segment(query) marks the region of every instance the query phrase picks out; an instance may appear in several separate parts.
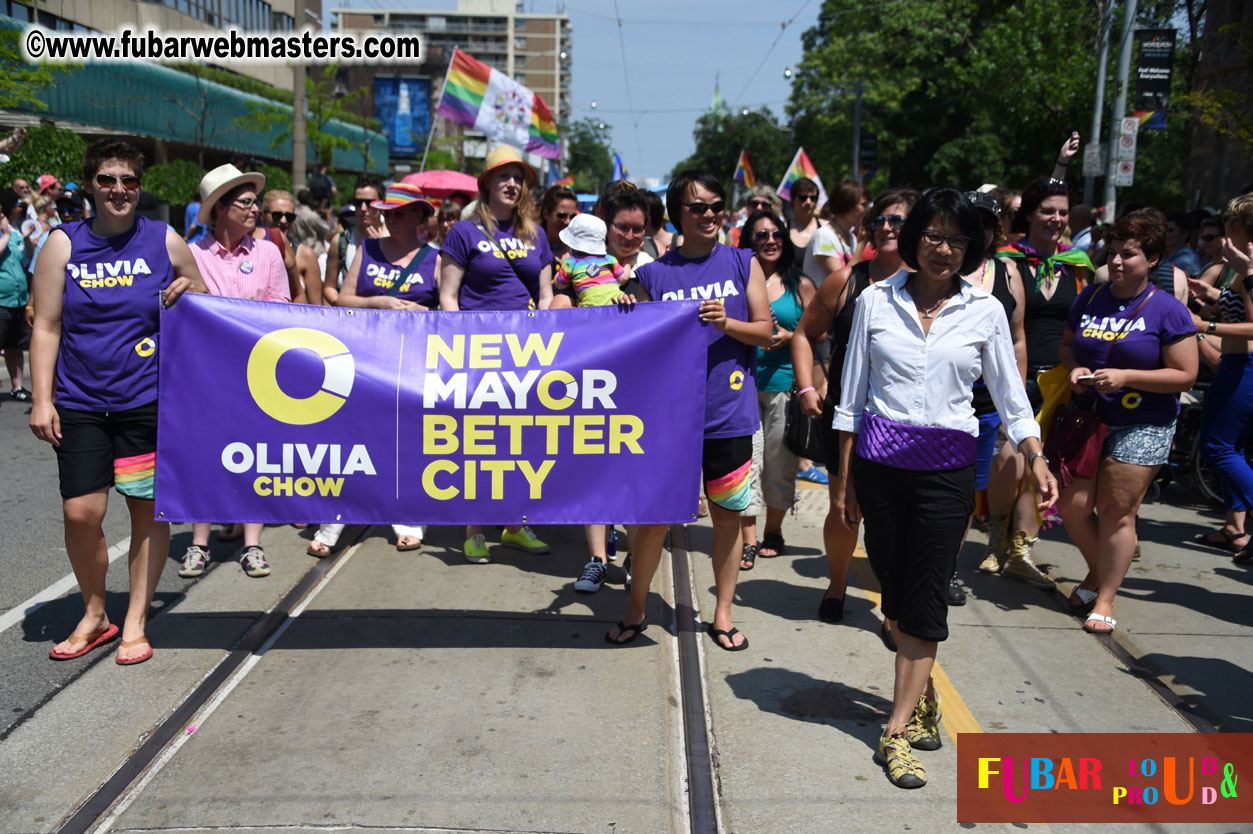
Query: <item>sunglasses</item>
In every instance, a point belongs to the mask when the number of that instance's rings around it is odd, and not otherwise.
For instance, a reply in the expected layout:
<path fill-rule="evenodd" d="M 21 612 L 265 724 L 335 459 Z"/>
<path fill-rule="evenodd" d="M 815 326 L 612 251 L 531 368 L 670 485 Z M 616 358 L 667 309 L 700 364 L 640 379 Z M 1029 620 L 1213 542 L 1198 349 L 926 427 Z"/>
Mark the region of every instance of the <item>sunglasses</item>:
<path fill-rule="evenodd" d="M 782 241 L 785 235 L 783 231 L 777 229 L 770 231 L 762 229 L 755 232 L 753 236 L 753 241 L 758 244 L 763 244 L 771 240 Z"/>
<path fill-rule="evenodd" d="M 869 224 L 871 229 L 875 231 L 881 230 L 885 225 L 889 226 L 893 231 L 899 231 L 903 226 L 906 218 L 902 215 L 896 214 L 890 215 L 880 215 L 873 218 Z"/>
<path fill-rule="evenodd" d="M 768 211 L 773 207 L 769 201 L 750 201 L 747 205 L 751 210 Z"/>
<path fill-rule="evenodd" d="M 634 225 L 619 223 L 613 223 L 613 228 L 621 234 L 625 236 L 630 236 L 643 235 L 646 230 L 645 225 Z"/>
<path fill-rule="evenodd" d="M 296 218 L 296 214 L 293 212 L 284 212 L 272 211 L 269 212 L 272 222 L 276 223 L 276 224 L 285 219 L 288 223 L 292 223 Z"/>
<path fill-rule="evenodd" d="M 721 214 L 725 208 L 725 201 L 720 200 L 712 203 L 700 202 L 687 202 L 682 204 L 692 213 L 697 216 L 702 216 L 711 211 L 716 215 Z"/>
<path fill-rule="evenodd" d="M 817 202 L 820 196 L 816 193 L 810 193 L 808 194 L 799 195 L 795 198 L 795 202 Z"/>
<path fill-rule="evenodd" d="M 573 219 L 577 214 L 577 212 L 555 212 L 554 217 L 562 221 L 569 221 Z"/>
<path fill-rule="evenodd" d="M 361 207 L 368 208 L 370 203 L 376 198 L 354 198 L 351 204 L 356 207 Z"/>
<path fill-rule="evenodd" d="M 97 185 L 104 188 L 112 188 L 118 183 L 119 177 L 110 174 L 98 173 L 95 178 Z M 141 182 L 139 177 L 132 175 L 123 175 L 120 179 L 121 183 L 126 190 L 131 191 L 135 191 L 140 188 Z"/>
<path fill-rule="evenodd" d="M 1217 234 L 1204 234 L 1199 237 L 1200 242 L 1210 242 L 1221 237 L 1221 235 Z"/>
<path fill-rule="evenodd" d="M 971 242 L 971 238 L 961 235 L 947 235 L 931 230 L 922 231 L 921 237 L 928 245 L 937 248 L 946 243 L 953 252 L 965 251 Z"/>

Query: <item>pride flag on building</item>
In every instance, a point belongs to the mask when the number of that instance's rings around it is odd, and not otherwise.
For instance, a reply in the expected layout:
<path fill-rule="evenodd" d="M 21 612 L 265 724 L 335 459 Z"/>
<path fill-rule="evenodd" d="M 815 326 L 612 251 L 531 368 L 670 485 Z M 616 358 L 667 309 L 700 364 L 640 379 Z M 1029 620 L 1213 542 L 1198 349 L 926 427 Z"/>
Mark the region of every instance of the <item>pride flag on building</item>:
<path fill-rule="evenodd" d="M 492 139 L 550 159 L 558 159 L 561 155 L 558 133 L 549 107 L 543 99 L 510 77 L 460 50 L 455 48 L 436 113 L 459 124 L 476 129 Z"/>
<path fill-rule="evenodd" d="M 802 177 L 807 177 L 815 182 L 819 190 L 819 200 L 817 209 L 821 209 L 826 203 L 828 199 L 827 194 L 815 168 L 802 148 L 799 148 L 777 190 L 780 197 L 785 200 L 791 200 L 790 192 L 793 182 Z"/>
<path fill-rule="evenodd" d="M 754 173 L 746 153 L 746 150 L 742 150 L 737 163 L 733 178 L 737 182 L 741 183 L 747 188 L 751 188 L 755 186 L 756 182 Z"/>

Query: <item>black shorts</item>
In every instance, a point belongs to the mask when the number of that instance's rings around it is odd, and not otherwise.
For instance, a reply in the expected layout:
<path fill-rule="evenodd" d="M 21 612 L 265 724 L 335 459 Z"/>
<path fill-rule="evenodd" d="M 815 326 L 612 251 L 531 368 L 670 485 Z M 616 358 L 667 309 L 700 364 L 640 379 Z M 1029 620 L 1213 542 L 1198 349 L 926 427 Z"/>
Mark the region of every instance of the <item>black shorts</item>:
<path fill-rule="evenodd" d="M 711 502 L 728 511 L 739 513 L 748 508 L 751 498 L 752 435 L 736 437 L 705 439 L 703 444 L 702 471 L 706 494 Z"/>
<path fill-rule="evenodd" d="M 854 455 L 853 464 L 856 494 L 864 522 L 866 551 L 871 566 L 881 586 L 883 616 L 898 621 L 902 632 L 925 641 L 940 642 L 948 638 L 946 593 L 969 518 L 974 509 L 975 465 L 953 470 L 933 471 L 912 471 L 875 463 Z"/>
<path fill-rule="evenodd" d="M 24 307 L 0 307 L 0 349 L 7 349 L 16 348 L 24 350 L 28 350 L 32 331 L 26 320 Z"/>
<path fill-rule="evenodd" d="M 56 449 L 62 498 L 68 499 L 88 494 L 112 485 L 125 496 L 153 501 L 157 429 L 157 406 L 155 402 L 126 411 L 98 412 L 58 408 L 62 437 Z"/>

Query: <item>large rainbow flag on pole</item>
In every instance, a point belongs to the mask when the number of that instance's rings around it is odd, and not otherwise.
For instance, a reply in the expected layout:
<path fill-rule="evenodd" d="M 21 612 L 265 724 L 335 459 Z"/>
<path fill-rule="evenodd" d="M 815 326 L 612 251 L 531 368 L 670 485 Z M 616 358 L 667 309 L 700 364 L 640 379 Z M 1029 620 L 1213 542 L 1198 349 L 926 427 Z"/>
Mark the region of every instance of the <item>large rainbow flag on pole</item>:
<path fill-rule="evenodd" d="M 802 148 L 799 148 L 777 190 L 780 197 L 785 200 L 791 200 L 790 192 L 793 182 L 802 177 L 806 177 L 812 180 L 817 184 L 819 191 L 819 198 L 818 209 L 822 208 L 828 200 L 827 194 L 815 168 Z"/>
<path fill-rule="evenodd" d="M 737 163 L 733 178 L 737 182 L 741 183 L 747 188 L 751 188 L 755 186 L 756 182 L 755 177 L 745 150 L 742 150 Z"/>
<path fill-rule="evenodd" d="M 455 49 L 436 112 L 446 118 L 484 133 L 489 138 L 550 159 L 558 159 L 561 155 L 558 133 L 549 107 L 543 99 L 510 77 L 460 50 Z"/>

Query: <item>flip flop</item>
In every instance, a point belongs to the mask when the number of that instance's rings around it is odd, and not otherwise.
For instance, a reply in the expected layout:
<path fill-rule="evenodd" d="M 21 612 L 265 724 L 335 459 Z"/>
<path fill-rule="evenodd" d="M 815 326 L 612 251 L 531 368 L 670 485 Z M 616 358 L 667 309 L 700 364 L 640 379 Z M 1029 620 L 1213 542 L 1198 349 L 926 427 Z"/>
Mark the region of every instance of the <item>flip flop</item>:
<path fill-rule="evenodd" d="M 1192 537 L 1192 542 L 1228 552 L 1236 552 L 1243 548 L 1235 544 L 1237 539 L 1248 539 L 1248 533 L 1235 534 L 1229 533 L 1224 527 L 1208 533 L 1199 533 Z M 1214 539 L 1215 534 L 1221 535 L 1221 539 Z"/>
<path fill-rule="evenodd" d="M 627 624 L 621 620 L 616 623 L 619 630 L 618 639 L 616 640 L 610 637 L 608 633 L 605 634 L 605 640 L 612 645 L 625 645 L 634 641 L 647 627 L 647 620 L 645 619 L 636 624 Z M 621 639 L 623 634 L 631 634 L 625 639 Z"/>
<path fill-rule="evenodd" d="M 421 548 L 423 544 L 422 540 L 415 537 L 406 537 L 416 539 L 416 544 L 411 544 L 401 545 L 399 542 L 399 538 L 396 546 L 396 551 L 405 552 L 417 550 Z"/>
<path fill-rule="evenodd" d="M 1084 623 L 1083 630 L 1088 633 L 1100 635 L 1107 635 L 1112 634 L 1117 625 L 1116 619 L 1103 615 L 1090 613 Z M 1092 627 L 1095 624 L 1107 625 L 1109 629 L 1100 629 Z"/>
<path fill-rule="evenodd" d="M 735 645 L 733 638 L 735 634 L 741 634 L 736 627 L 729 630 L 724 630 L 716 629 L 711 622 L 707 627 L 707 631 L 717 646 L 725 651 L 730 651 L 734 652 L 746 650 L 749 644 L 747 638 L 740 645 Z M 717 638 L 725 636 L 731 645 L 725 645 Z"/>
<path fill-rule="evenodd" d="M 50 659 L 60 661 L 74 659 L 82 656 L 94 649 L 114 639 L 119 632 L 119 628 L 113 623 L 104 629 L 83 634 L 74 633 L 67 639 L 73 642 L 80 640 L 89 640 L 88 644 L 79 651 L 71 653 L 59 653 L 54 649 L 49 652 Z"/>
<path fill-rule="evenodd" d="M 125 666 L 134 665 L 142 663 L 150 659 L 153 653 L 151 645 L 146 637 L 141 637 L 131 641 L 122 640 L 119 645 L 120 648 L 130 648 L 141 645 L 147 645 L 148 649 L 145 653 L 135 657 L 124 659 L 119 656 L 115 658 L 115 664 Z"/>

